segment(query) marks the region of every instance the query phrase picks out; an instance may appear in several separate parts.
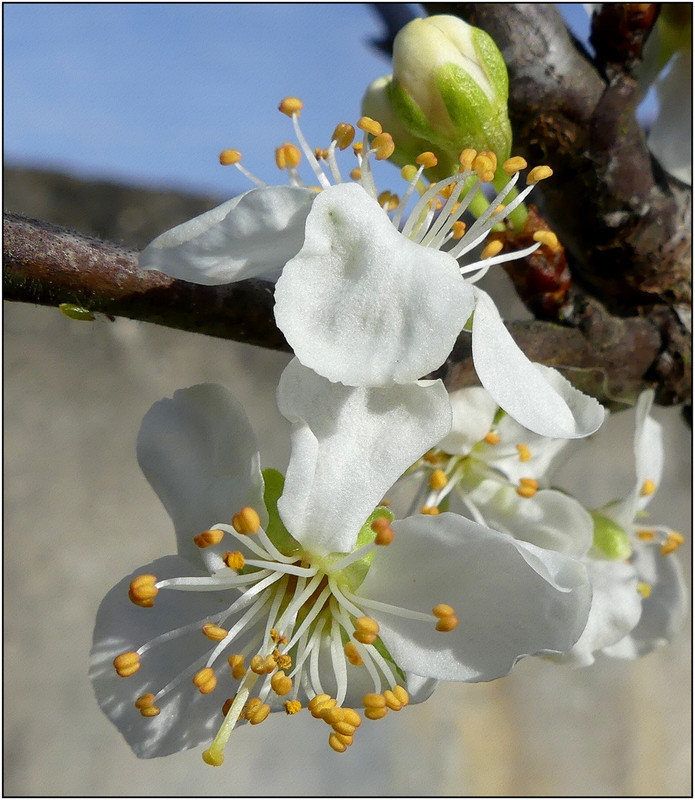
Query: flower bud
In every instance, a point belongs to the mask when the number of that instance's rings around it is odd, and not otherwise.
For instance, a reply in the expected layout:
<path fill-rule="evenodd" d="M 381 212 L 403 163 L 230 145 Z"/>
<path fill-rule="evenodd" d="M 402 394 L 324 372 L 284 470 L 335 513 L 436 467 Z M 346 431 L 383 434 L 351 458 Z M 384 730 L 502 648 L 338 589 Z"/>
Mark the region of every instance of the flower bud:
<path fill-rule="evenodd" d="M 597 512 L 591 512 L 594 524 L 594 534 L 593 549 L 596 556 L 613 560 L 625 560 L 632 554 L 632 547 L 625 531 L 610 519 Z"/>
<path fill-rule="evenodd" d="M 401 29 L 394 41 L 393 80 L 388 91 L 393 111 L 409 134 L 449 153 L 458 153 L 465 148 L 494 151 L 500 162 L 509 157 L 511 146 L 511 129 L 507 112 L 508 78 L 506 67 L 499 50 L 489 35 L 454 16 L 437 15 L 414 20 Z"/>

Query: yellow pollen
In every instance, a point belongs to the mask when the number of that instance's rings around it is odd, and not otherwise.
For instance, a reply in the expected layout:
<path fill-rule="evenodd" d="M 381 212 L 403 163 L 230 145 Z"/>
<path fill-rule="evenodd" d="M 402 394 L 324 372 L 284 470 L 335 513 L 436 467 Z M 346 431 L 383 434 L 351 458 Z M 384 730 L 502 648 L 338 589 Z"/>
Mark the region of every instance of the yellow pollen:
<path fill-rule="evenodd" d="M 287 644 L 288 640 L 286 636 L 282 634 L 280 634 L 278 630 L 272 627 L 269 633 L 272 640 L 275 644 Z"/>
<path fill-rule="evenodd" d="M 667 539 L 660 549 L 661 556 L 665 556 L 677 550 L 684 542 L 684 537 L 679 533 L 675 531 L 671 531 L 668 535 Z"/>
<path fill-rule="evenodd" d="M 330 697 L 328 694 L 320 694 L 313 697 L 308 703 L 308 708 L 311 712 L 318 706 L 332 699 Z"/>
<path fill-rule="evenodd" d="M 352 144 L 355 136 L 355 128 L 351 125 L 347 123 L 341 122 L 336 127 L 331 138 L 335 141 L 337 146 L 340 150 L 344 150 Z"/>
<path fill-rule="evenodd" d="M 192 681 L 202 694 L 209 694 L 215 689 L 217 682 L 213 669 L 210 667 L 206 667 L 197 672 L 193 677 Z"/>
<path fill-rule="evenodd" d="M 388 714 L 388 708 L 384 707 L 382 708 L 366 708 L 364 713 L 366 718 L 371 720 L 375 720 L 382 719 Z"/>
<path fill-rule="evenodd" d="M 500 442 L 500 436 L 496 433 L 490 430 L 485 436 L 483 440 L 488 444 L 494 446 Z"/>
<path fill-rule="evenodd" d="M 652 589 L 651 585 L 645 582 L 637 582 L 637 591 L 645 600 L 652 594 Z"/>
<path fill-rule="evenodd" d="M 481 259 L 486 259 L 495 256 L 499 254 L 503 248 L 503 243 L 500 239 L 496 239 L 491 241 L 486 245 L 481 254 Z"/>
<path fill-rule="evenodd" d="M 433 615 L 438 618 L 442 618 L 456 614 L 454 610 L 450 605 L 441 603 L 434 607 L 432 610 Z"/>
<path fill-rule="evenodd" d="M 344 719 L 344 713 L 342 708 L 336 705 L 329 708 L 325 708 L 321 713 L 321 717 L 327 724 L 332 726 L 343 721 Z"/>
<path fill-rule="evenodd" d="M 516 489 L 516 493 L 520 496 L 527 499 L 534 497 L 538 490 L 532 486 L 525 485 L 521 485 Z"/>
<path fill-rule="evenodd" d="M 361 142 L 355 142 L 352 149 L 354 154 L 357 155 L 361 154 L 363 151 L 363 142 L 359 141 Z"/>
<path fill-rule="evenodd" d="M 319 719 L 322 718 L 323 713 L 328 709 L 337 705 L 336 700 L 326 695 L 320 695 L 317 697 L 325 697 L 328 698 L 319 703 L 315 703 L 312 707 L 311 702 L 308 707 L 313 718 Z"/>
<path fill-rule="evenodd" d="M 401 170 L 401 175 L 403 179 L 410 183 L 414 180 L 418 172 L 418 168 L 413 165 L 405 165 Z"/>
<path fill-rule="evenodd" d="M 157 579 L 154 575 L 144 574 L 133 579 L 130 583 L 128 595 L 130 600 L 135 604 L 142 607 L 152 607 L 154 604 L 154 599 L 158 593 L 158 588 L 154 585 Z"/>
<path fill-rule="evenodd" d="M 356 727 L 343 720 L 332 724 L 331 726 L 336 733 L 351 737 L 354 736 L 355 730 L 356 732 Z"/>
<path fill-rule="evenodd" d="M 399 200 L 398 196 L 394 194 L 387 190 L 385 190 L 379 194 L 377 199 L 380 205 L 388 211 L 390 211 L 394 209 L 398 206 Z"/>
<path fill-rule="evenodd" d="M 527 167 L 527 161 L 522 157 L 517 156 L 507 159 L 502 166 L 503 170 L 510 176 L 515 174 Z"/>
<path fill-rule="evenodd" d="M 219 155 L 219 161 L 222 166 L 232 165 L 240 162 L 243 154 L 239 151 L 234 149 L 224 149 Z"/>
<path fill-rule="evenodd" d="M 362 722 L 360 715 L 354 709 L 350 708 L 343 708 L 344 716 L 344 723 L 348 724 L 356 728 L 360 726 Z"/>
<path fill-rule="evenodd" d="M 344 647 L 344 652 L 346 657 L 350 663 L 354 666 L 359 666 L 363 664 L 363 660 L 361 656 L 358 651 L 354 642 L 348 642 Z"/>
<path fill-rule="evenodd" d="M 372 140 L 372 147 L 375 152 L 375 158 L 378 160 L 384 160 L 389 158 L 393 153 L 395 149 L 395 144 L 390 133 L 382 132 Z"/>
<path fill-rule="evenodd" d="M 228 657 L 228 662 L 231 668 L 233 679 L 240 680 L 247 674 L 247 669 L 244 664 L 244 659 L 243 655 L 237 654 L 233 654 Z"/>
<path fill-rule="evenodd" d="M 451 231 L 454 239 L 461 239 L 466 231 L 466 223 L 460 220 L 456 220 L 451 227 Z"/>
<path fill-rule="evenodd" d="M 477 172 L 479 179 L 483 182 L 489 182 L 493 180 L 496 167 L 496 158 L 490 158 L 490 154 L 486 152 L 482 152 L 475 157 L 472 164 L 472 169 Z"/>
<path fill-rule="evenodd" d="M 361 178 L 361 170 L 359 167 L 355 167 L 349 174 L 350 178 L 354 181 L 359 181 Z"/>
<path fill-rule="evenodd" d="M 459 162 L 464 171 L 472 171 L 473 167 L 473 163 L 477 155 L 477 151 L 471 148 L 466 148 L 460 153 L 459 158 Z"/>
<path fill-rule="evenodd" d="M 434 516 L 439 515 L 440 511 L 437 507 L 432 507 L 423 505 L 420 510 L 420 514 L 430 515 Z"/>
<path fill-rule="evenodd" d="M 377 136 L 381 134 L 383 129 L 379 122 L 367 116 L 362 116 L 357 123 L 357 127 L 366 132 L 374 136 Z"/>
<path fill-rule="evenodd" d="M 376 641 L 379 630 L 379 626 L 377 622 L 371 618 L 365 616 L 356 619 L 354 623 L 356 629 L 353 635 L 355 639 L 363 644 L 372 644 Z"/>
<path fill-rule="evenodd" d="M 426 168 L 431 168 L 437 165 L 438 160 L 434 154 L 430 151 L 426 151 L 418 155 L 415 160 L 416 164 L 417 164 Z"/>
<path fill-rule="evenodd" d="M 344 742 L 339 739 L 339 735 L 334 732 L 330 734 L 328 739 L 329 745 L 335 752 L 342 753 L 347 750 L 347 746 Z"/>
<path fill-rule="evenodd" d="M 139 670 L 141 665 L 140 661 L 140 657 L 136 651 L 131 651 L 120 654 L 112 661 L 117 673 L 121 677 L 129 677 Z"/>
<path fill-rule="evenodd" d="M 274 674 L 271 679 L 271 689 L 279 696 L 285 696 L 292 690 L 292 679 L 287 676 L 283 670 L 280 670 Z"/>
<path fill-rule="evenodd" d="M 447 485 L 448 481 L 446 474 L 442 468 L 437 468 L 431 475 L 429 479 L 429 484 L 432 489 L 436 491 L 443 489 Z"/>
<path fill-rule="evenodd" d="M 371 528 L 376 533 L 374 541 L 377 546 L 388 546 L 393 540 L 395 536 L 395 532 L 390 525 L 390 520 L 386 517 L 379 517 L 372 523 Z"/>
<path fill-rule="evenodd" d="M 656 490 L 656 485 L 654 481 L 650 479 L 644 481 L 640 490 L 640 496 L 647 496 L 653 494 Z"/>
<path fill-rule="evenodd" d="M 401 709 L 402 705 L 395 695 L 391 690 L 386 690 L 384 693 L 384 698 L 387 706 L 390 710 L 397 711 Z"/>
<path fill-rule="evenodd" d="M 201 549 L 219 544 L 222 540 L 224 536 L 224 532 L 220 530 L 207 530 L 194 537 L 194 543 Z"/>
<path fill-rule="evenodd" d="M 522 477 L 519 482 L 523 486 L 527 486 L 531 488 L 538 489 L 539 487 L 539 483 L 535 478 Z"/>
<path fill-rule="evenodd" d="M 537 183 L 552 176 L 553 171 L 548 165 L 535 166 L 528 174 L 526 181 L 528 186 L 529 185 Z"/>
<path fill-rule="evenodd" d="M 344 734 L 336 731 L 333 735 L 340 741 L 348 747 L 352 744 L 354 739 L 353 735 L 349 734 Z"/>
<path fill-rule="evenodd" d="M 290 117 L 295 114 L 298 116 L 303 108 L 303 102 L 299 99 L 295 97 L 286 97 L 281 102 L 278 107 L 279 110 Z"/>
<path fill-rule="evenodd" d="M 405 688 L 399 685 L 393 686 L 393 693 L 404 708 L 406 706 L 409 704 L 409 697 L 408 693 Z"/>
<path fill-rule="evenodd" d="M 458 626 L 459 622 L 458 618 L 454 615 L 449 615 L 451 616 L 446 616 L 439 619 L 436 624 L 435 629 L 440 632 L 450 632 Z"/>
<path fill-rule="evenodd" d="M 155 695 L 152 693 L 148 693 L 139 697 L 135 702 L 135 706 L 140 712 L 143 717 L 152 717 L 156 716 L 160 713 L 160 709 L 155 704 Z"/>
<path fill-rule="evenodd" d="M 225 553 L 223 559 L 228 568 L 238 571 L 244 568 L 245 562 L 243 554 L 238 551 Z"/>
<path fill-rule="evenodd" d="M 443 206 L 442 200 L 438 197 L 434 197 L 429 201 L 428 205 L 433 208 L 437 211 L 441 210 Z"/>
<path fill-rule="evenodd" d="M 288 715 L 293 715 L 297 713 L 301 710 L 301 702 L 297 700 L 290 701 L 285 701 L 284 706 L 285 710 Z"/>
<path fill-rule="evenodd" d="M 536 231 L 533 235 L 533 240 L 547 247 L 553 252 L 555 252 L 560 249 L 560 244 L 556 234 L 551 231 Z"/>
<path fill-rule="evenodd" d="M 287 142 L 276 149 L 275 154 L 276 165 L 282 170 L 290 168 L 296 168 L 301 161 L 301 152 L 297 146 Z"/>
<path fill-rule="evenodd" d="M 252 508 L 247 506 L 241 509 L 232 519 L 232 525 L 237 533 L 244 534 L 256 534 L 260 528 L 260 518 L 257 512 Z"/>
<path fill-rule="evenodd" d="M 363 704 L 366 710 L 373 709 L 383 709 L 386 705 L 385 697 L 381 694 L 377 693 L 368 693 L 363 696 Z"/>
<path fill-rule="evenodd" d="M 275 650 L 272 655 L 273 658 L 278 668 L 283 670 L 290 669 L 292 665 L 292 658 L 289 654 L 285 654 L 281 653 L 277 650 Z"/>
<path fill-rule="evenodd" d="M 531 458 L 531 452 L 527 444 L 520 443 L 515 446 L 519 454 L 519 460 L 522 462 L 528 462 Z"/>
<path fill-rule="evenodd" d="M 656 537 L 656 533 L 651 530 L 641 530 L 636 533 L 639 539 L 646 541 L 653 541 Z"/>
<path fill-rule="evenodd" d="M 274 658 L 270 655 L 265 657 L 259 654 L 252 657 L 249 663 L 250 669 L 256 674 L 260 675 L 265 674 L 269 674 L 275 670 L 277 665 Z"/>
<path fill-rule="evenodd" d="M 269 715 L 271 710 L 269 705 L 265 704 L 262 704 L 255 709 L 251 715 L 247 717 L 248 720 L 251 725 L 255 725 L 259 724 L 265 720 Z"/>
<path fill-rule="evenodd" d="M 241 714 L 245 719 L 249 720 L 255 711 L 262 705 L 262 701 L 259 697 L 255 697 L 249 699 L 243 708 Z"/>
<path fill-rule="evenodd" d="M 202 630 L 203 634 L 208 638 L 214 641 L 221 641 L 226 638 L 228 631 L 225 629 L 212 623 L 204 623 Z"/>

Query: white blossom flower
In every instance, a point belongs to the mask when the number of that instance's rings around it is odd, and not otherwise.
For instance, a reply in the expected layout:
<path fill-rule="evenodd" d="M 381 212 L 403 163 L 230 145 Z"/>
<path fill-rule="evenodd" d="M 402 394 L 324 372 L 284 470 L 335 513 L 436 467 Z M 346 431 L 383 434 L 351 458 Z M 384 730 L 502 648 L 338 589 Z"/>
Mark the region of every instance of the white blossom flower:
<path fill-rule="evenodd" d="M 220 765 L 224 746 L 236 722 L 261 723 L 273 709 L 297 712 L 303 705 L 330 726 L 329 745 L 340 753 L 349 746 L 362 719 L 352 706 L 364 707 L 364 716 L 373 721 L 429 696 L 437 680 L 481 681 L 505 675 L 523 654 L 567 650 L 583 630 L 591 598 L 584 569 L 576 560 L 523 543 L 452 514 L 392 521 L 388 510 L 376 505 L 401 470 L 446 433 L 450 424 L 450 405 L 440 381 L 381 388 L 347 388 L 314 374 L 294 360 L 283 374 L 277 391 L 280 410 L 293 424 L 291 458 L 284 487 L 280 473 L 261 469 L 251 429 L 242 409 L 222 388 L 205 384 L 180 391 L 153 406 L 144 419 L 138 441 L 139 464 L 175 522 L 179 554 L 156 560 L 109 591 L 96 619 L 91 675 L 101 707 L 141 758 L 163 755 L 213 740 L 203 757 L 209 764 Z"/>
<path fill-rule="evenodd" d="M 461 155 L 461 172 L 424 188 L 422 171 L 437 161 L 432 153 L 423 153 L 411 169 L 404 168 L 408 183 L 402 198 L 375 188 L 370 159 L 388 158 L 395 145 L 377 121 L 364 117 L 359 121 L 365 140 L 356 148 L 359 164 L 355 182 L 343 182 L 335 150 L 350 146 L 355 129 L 343 122 L 336 128 L 330 146 L 316 158 L 300 130 L 298 119 L 301 102 L 289 97 L 280 106 L 292 119 L 301 149 L 286 143 L 277 149 L 277 164 L 288 170 L 291 186 L 261 186 L 159 236 L 141 253 L 140 264 L 189 281 L 206 284 L 227 283 L 251 277 L 277 278 L 275 315 L 278 326 L 301 362 L 330 380 L 356 386 L 378 386 L 415 381 L 442 365 L 472 314 L 473 357 L 481 382 L 504 409 L 527 427 L 548 436 L 581 437 L 595 431 L 604 419 L 600 404 L 573 388 L 560 374 L 530 362 L 510 337 L 491 298 L 475 284 L 492 265 L 530 254 L 538 245 L 513 253 L 501 253 L 501 241 L 490 241 L 478 259 L 469 260 L 491 231 L 526 198 L 535 183 L 553 173 L 548 167 L 536 167 L 527 174 L 527 187 L 503 206 L 526 164 L 522 158 L 509 159 L 504 165 L 510 181 L 467 230 L 462 218 L 483 183 L 491 181 L 497 166 L 494 154 L 465 150 Z M 302 182 L 296 170 L 303 152 L 319 185 L 313 189 Z M 240 166 L 240 152 L 224 151 L 222 161 Z M 422 194 L 409 212 L 411 196 Z"/>

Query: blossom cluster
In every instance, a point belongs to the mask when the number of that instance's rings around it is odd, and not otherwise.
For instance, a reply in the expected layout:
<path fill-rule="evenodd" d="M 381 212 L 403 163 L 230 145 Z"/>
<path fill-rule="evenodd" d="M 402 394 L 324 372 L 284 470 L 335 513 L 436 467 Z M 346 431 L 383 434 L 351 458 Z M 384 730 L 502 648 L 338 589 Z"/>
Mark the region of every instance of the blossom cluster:
<path fill-rule="evenodd" d="M 639 489 L 615 506 L 589 512 L 570 496 L 543 485 L 549 464 L 567 441 L 593 434 L 604 421 L 604 409 L 554 370 L 529 361 L 507 332 L 493 299 L 476 284 L 491 266 L 558 243 L 553 234 L 543 231 L 528 249 L 504 254 L 495 233 L 540 180 L 550 177 L 552 170 L 511 157 L 498 165 L 494 151 L 461 150 L 457 171 L 428 184 L 424 172 L 437 164 L 435 153 L 424 151 L 401 171 L 406 185 L 402 196 L 376 190 L 372 163 L 394 154 L 394 139 L 374 118 L 363 116 L 355 127 L 339 123 L 326 149 L 311 150 L 300 128 L 301 101 L 287 97 L 279 107 L 292 121 L 298 145 L 284 143 L 276 152 L 277 164 L 288 173 L 289 185 L 265 186 L 243 167 L 239 151 L 225 150 L 220 161 L 239 168 L 257 187 L 155 239 L 141 254 L 140 265 L 189 281 L 212 285 L 256 278 L 274 282 L 276 323 L 295 352 L 277 387 L 278 409 L 292 425 L 290 462 L 285 473 L 263 468 L 246 412 L 224 388 L 206 384 L 180 390 L 148 411 L 138 437 L 138 461 L 175 525 L 178 555 L 158 559 L 117 584 L 101 604 L 95 630 L 91 674 L 99 704 L 140 757 L 159 756 L 207 743 L 203 759 L 218 766 L 235 724 L 261 724 L 273 710 L 292 716 L 304 708 L 329 727 L 328 743 L 335 752 L 345 752 L 364 719 L 376 720 L 429 697 L 439 680 L 487 681 L 506 675 L 520 658 L 531 654 L 588 664 L 598 649 L 613 655 L 638 655 L 670 637 L 682 603 L 674 560 L 656 558 L 655 542 L 668 552 L 677 545 L 676 533 L 654 528 L 649 539 L 634 521 L 660 480 L 649 397 L 640 400 L 636 454 Z M 471 335 L 475 367 L 482 386 L 450 397 L 441 381 L 425 379 L 446 361 L 459 335 Z M 393 486 L 420 481 L 411 510 L 402 514 L 389 497 Z M 344 180 L 337 153 L 352 147 L 357 165 Z M 501 172 L 507 183 L 489 194 L 481 211 L 478 199 Z M 304 158 L 316 185 L 306 184 L 297 169 Z M 526 171 L 526 188 L 515 188 Z M 673 595 L 660 601 L 664 585 Z"/>

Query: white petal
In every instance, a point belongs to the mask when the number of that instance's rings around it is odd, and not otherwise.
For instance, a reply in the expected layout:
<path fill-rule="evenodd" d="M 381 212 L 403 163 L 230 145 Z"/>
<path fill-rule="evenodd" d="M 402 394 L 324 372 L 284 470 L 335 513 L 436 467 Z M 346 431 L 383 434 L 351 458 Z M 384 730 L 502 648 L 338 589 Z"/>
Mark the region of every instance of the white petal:
<path fill-rule="evenodd" d="M 483 387 L 470 387 L 451 392 L 450 397 L 453 412 L 452 431 L 437 445 L 448 454 L 467 455 L 478 442 L 490 431 L 494 417 L 498 409 L 497 404 Z"/>
<path fill-rule="evenodd" d="M 278 408 L 293 425 L 291 458 L 287 471 L 284 493 L 277 506 L 288 530 L 306 549 L 315 554 L 352 551 L 361 526 L 402 472 L 438 441 L 450 429 L 451 411 L 446 390 L 440 381 L 369 389 L 348 387 L 326 380 L 294 359 L 283 372 L 278 388 Z"/>
<path fill-rule="evenodd" d="M 538 491 L 533 497 L 525 498 L 518 495 L 514 486 L 487 478 L 471 491 L 462 490 L 464 505 L 467 499 L 473 502 L 491 528 L 540 547 L 578 557 L 585 555 L 593 543 L 593 522 L 589 513 L 573 498 L 557 490 L 547 489 Z"/>
<path fill-rule="evenodd" d="M 433 623 L 409 620 L 376 610 L 370 612 L 380 625 L 380 636 L 400 668 L 433 678 L 474 682 L 490 680 L 506 675 L 520 657 L 542 651 L 569 649 L 583 630 L 590 606 L 590 589 L 584 567 L 574 559 L 522 543 L 449 512 L 436 517 L 418 516 L 394 522 L 395 540 L 387 547 L 377 549 L 370 569 L 358 592 L 361 596 L 427 613 L 438 603 L 450 604 L 458 614 L 459 626 L 449 633 L 437 632 Z"/>
<path fill-rule="evenodd" d="M 566 379 L 553 369 L 530 361 L 518 347 L 505 327 L 493 301 L 482 291 L 474 286 L 477 300 L 473 321 L 472 351 L 476 371 L 481 382 L 500 406 L 525 427 L 544 436 L 559 438 L 577 438 L 589 435 L 598 429 L 604 420 L 604 411 L 598 401 L 574 388 Z"/>
<path fill-rule="evenodd" d="M 461 279 L 455 259 L 445 253 L 415 244 L 397 231 L 384 211 L 358 184 L 342 184 L 325 189 L 317 198 L 307 220 L 305 243 L 300 253 L 287 264 L 276 286 L 275 320 L 301 362 L 327 378 L 350 385 L 376 386 L 414 381 L 442 365 L 473 308 L 472 289 Z"/>
<path fill-rule="evenodd" d="M 273 186 L 253 189 L 213 209 L 158 236 L 140 253 L 140 266 L 144 269 L 154 269 L 173 277 L 204 285 L 226 284 L 249 278 L 263 277 L 268 280 L 276 280 L 286 262 L 300 251 L 303 243 L 305 221 L 316 195 L 314 191 L 303 187 Z"/>
<path fill-rule="evenodd" d="M 268 519 L 263 502 L 263 482 L 255 437 L 242 407 L 224 387 L 211 384 L 201 384 L 174 392 L 173 398 L 156 402 L 143 419 L 137 442 L 137 458 L 143 473 L 159 497 L 173 521 L 177 536 L 178 554 L 200 565 L 200 552 L 192 538 L 216 523 L 231 522 L 231 517 L 244 506 L 251 506 L 257 510 L 264 525 Z"/>

